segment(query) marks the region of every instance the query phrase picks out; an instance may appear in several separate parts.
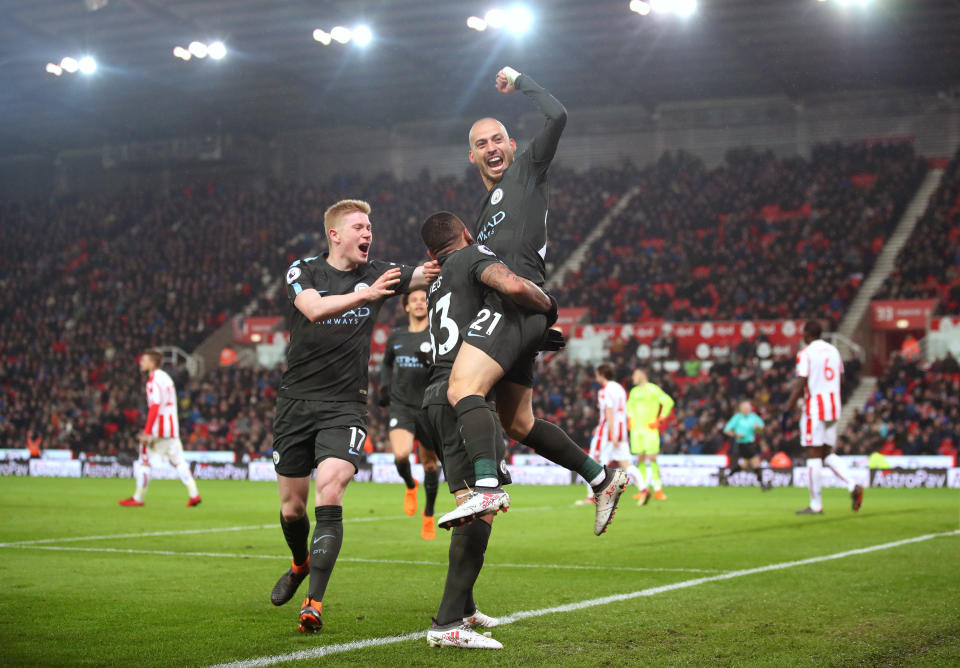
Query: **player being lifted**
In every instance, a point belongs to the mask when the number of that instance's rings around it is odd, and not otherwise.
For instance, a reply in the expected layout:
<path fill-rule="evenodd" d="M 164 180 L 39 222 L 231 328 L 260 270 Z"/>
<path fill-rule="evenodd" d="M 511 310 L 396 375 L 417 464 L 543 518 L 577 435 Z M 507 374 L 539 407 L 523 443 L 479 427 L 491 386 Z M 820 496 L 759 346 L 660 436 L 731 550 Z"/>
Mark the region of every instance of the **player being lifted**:
<path fill-rule="evenodd" d="M 167 460 L 176 470 L 189 495 L 187 507 L 194 507 L 202 502 L 188 463 L 184 460 L 182 444 L 180 440 L 176 389 L 172 378 L 161 368 L 162 356 L 158 350 L 147 350 L 142 353 L 139 360 L 140 371 L 149 375 L 146 385 L 148 413 L 144 430 L 138 437 L 140 445 L 140 464 L 134 496 L 118 501 L 120 505 L 129 507 L 142 506 L 152 471 L 152 465 L 163 459 Z"/>
<path fill-rule="evenodd" d="M 597 497 L 594 531 L 597 536 L 606 530 L 628 479 L 625 471 L 608 469 L 593 460 L 557 425 L 534 417 L 531 398 L 537 350 L 556 317 L 526 312 L 494 291 L 470 324 L 451 372 L 448 394 L 475 468 L 476 489 L 465 502 L 439 520 L 440 527 L 449 527 L 507 506 L 510 498 L 497 484 L 495 449 L 498 436 L 497 418 L 485 398 L 495 387 L 497 412 L 507 434 L 549 460 L 579 475 L 593 487 Z M 530 77 L 508 67 L 497 73 L 495 85 L 502 94 L 519 90 L 532 99 L 545 117 L 545 123 L 526 150 L 518 153 L 503 124 L 491 117 L 477 120 L 469 131 L 469 160 L 476 166 L 487 192 L 481 202 L 475 234 L 476 241 L 489 247 L 514 273 L 540 286 L 545 282 L 547 195 L 547 174 L 568 116 L 563 106 Z"/>
<path fill-rule="evenodd" d="M 647 373 L 642 369 L 638 368 L 633 371 L 632 378 L 634 385 L 629 394 L 627 402 L 627 412 L 630 429 L 631 452 L 638 457 L 638 468 L 635 473 L 630 469 L 630 473 L 635 476 L 640 490 L 634 498 L 638 500 L 638 505 L 644 505 L 649 501 L 650 495 L 645 474 L 649 463 L 649 478 L 654 490 L 653 496 L 658 500 L 666 500 L 666 496 L 662 490 L 662 485 L 657 458 L 661 447 L 660 423 L 668 417 L 674 406 L 674 399 L 657 385 L 648 381 Z"/>
<path fill-rule="evenodd" d="M 445 478 L 459 505 L 470 497 L 469 488 L 476 484 L 475 470 L 470 454 L 458 429 L 456 413 L 447 401 L 447 386 L 451 369 L 464 336 L 474 330 L 469 327 L 483 305 L 485 294 L 493 289 L 521 307 L 537 312 L 552 309 L 552 300 L 533 283 L 517 276 L 486 247 L 477 245 L 460 219 L 450 212 L 439 212 L 429 216 L 420 230 L 430 256 L 441 263 L 441 275 L 429 288 L 430 334 L 434 344 L 434 362 L 423 404 L 441 447 Z M 427 636 L 429 645 L 466 648 L 501 649 L 500 643 L 473 630 L 475 626 L 496 627 L 500 622 L 479 612 L 471 592 L 481 569 L 492 526 L 494 512 L 475 521 L 456 527 L 451 536 L 446 583 L 439 610 Z M 506 452 L 503 433 L 494 419 L 496 429 L 495 470 L 498 488 L 510 483 L 510 478 L 505 459 Z"/>
<path fill-rule="evenodd" d="M 844 462 L 834 452 L 837 436 L 836 424 L 841 414 L 841 375 L 843 371 L 843 363 L 838 350 L 831 344 L 821 339 L 822 327 L 817 320 L 807 320 L 803 330 L 803 339 L 806 346 L 798 353 L 796 370 L 797 376 L 793 390 L 783 408 L 785 413 L 792 412 L 800 395 L 804 396 L 803 412 L 800 423 L 800 436 L 807 462 L 810 502 L 808 507 L 798 510 L 796 514 L 822 514 L 822 468 L 827 465 L 847 487 L 851 496 L 853 511 L 859 511 L 863 500 L 863 488 L 854 482 Z"/>
<path fill-rule="evenodd" d="M 425 290 L 417 290 L 403 296 L 403 306 L 408 315 L 408 328 L 393 329 L 388 337 L 380 372 L 381 380 L 381 391 L 378 403 L 382 406 L 389 406 L 389 439 L 395 457 L 396 467 L 407 488 L 403 504 L 405 513 L 409 516 L 415 515 L 417 507 L 417 484 L 412 475 L 409 457 L 413 450 L 415 437 L 420 444 L 419 455 L 424 471 L 425 504 L 421 534 L 426 541 L 435 539 L 434 507 L 439 485 L 439 475 L 437 458 L 421 404 L 431 370 L 422 360 L 423 356 L 432 354 L 427 316 L 427 295 Z"/>
<path fill-rule="evenodd" d="M 290 601 L 302 581 L 310 574 L 309 592 L 299 612 L 299 630 L 313 633 L 322 627 L 322 599 L 341 548 L 343 536 L 342 502 L 346 487 L 356 473 L 367 431 L 368 364 L 374 323 L 386 299 L 397 293 L 423 288 L 440 272 L 436 263 L 415 267 L 369 259 L 372 236 L 369 204 L 359 200 L 341 200 L 325 211 L 324 223 L 329 249 L 324 255 L 295 261 L 286 272 L 290 345 L 287 355 L 287 368 L 281 380 L 274 423 L 274 461 L 281 504 L 281 528 L 293 556 L 293 565 L 274 586 L 270 599 L 275 606 Z M 310 528 L 306 513 L 311 473 L 316 470 L 314 506 L 315 524 L 312 541 L 308 542 Z"/>

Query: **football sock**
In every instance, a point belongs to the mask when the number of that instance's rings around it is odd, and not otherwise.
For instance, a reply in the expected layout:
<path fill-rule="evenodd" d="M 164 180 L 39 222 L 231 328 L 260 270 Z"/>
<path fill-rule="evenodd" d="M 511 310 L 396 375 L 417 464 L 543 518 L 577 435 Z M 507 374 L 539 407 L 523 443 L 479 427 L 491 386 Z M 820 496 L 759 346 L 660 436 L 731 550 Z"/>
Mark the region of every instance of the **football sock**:
<path fill-rule="evenodd" d="M 187 488 L 190 498 L 198 496 L 198 489 L 195 480 L 192 475 L 188 464 L 184 459 L 176 468 L 181 481 Z"/>
<path fill-rule="evenodd" d="M 586 481 L 591 482 L 604 472 L 603 467 L 597 462 L 589 457 L 585 451 L 581 448 L 557 425 L 542 419 L 536 419 L 533 427 L 528 435 L 521 442 L 548 460 L 568 470 L 576 472 Z"/>
<path fill-rule="evenodd" d="M 829 454 L 822 462 L 831 469 L 837 477 L 847 485 L 848 491 L 852 492 L 856 485 L 853 481 L 848 468 L 840 457 L 834 453 Z"/>
<path fill-rule="evenodd" d="M 822 482 L 822 460 L 817 458 L 807 460 L 809 482 L 810 500 L 810 508 L 815 511 L 822 510 L 821 490 Z"/>
<path fill-rule="evenodd" d="M 452 533 L 448 560 L 448 571 L 443 595 L 436 618 L 437 624 L 442 626 L 462 619 L 477 610 L 472 595 L 472 590 L 483 564 L 485 552 L 489 539 L 492 526 L 483 520 L 478 520 L 455 528 Z"/>
<path fill-rule="evenodd" d="M 306 515 L 291 521 L 285 521 L 281 513 L 281 527 L 284 537 L 293 557 L 293 562 L 298 565 L 302 564 L 308 559 L 308 539 L 310 527 L 309 521 Z"/>
<path fill-rule="evenodd" d="M 424 483 L 425 497 L 424 516 L 430 517 L 434 515 L 434 508 L 439 486 L 439 470 L 424 471 Z"/>
<path fill-rule="evenodd" d="M 316 519 L 310 551 L 310 576 L 309 597 L 321 602 L 341 548 L 343 536 L 342 507 L 333 505 L 315 507 L 315 515 Z"/>
<path fill-rule="evenodd" d="M 151 475 L 151 468 L 148 464 L 140 467 L 139 475 L 137 479 L 137 487 L 133 498 L 139 502 L 143 502 L 150 479 Z"/>
<path fill-rule="evenodd" d="M 458 428 L 467 452 L 472 462 L 477 486 L 497 487 L 499 481 L 496 458 L 496 439 L 500 437 L 498 418 L 484 398 L 478 395 L 470 395 L 460 400 L 454 408 L 457 415 Z"/>
<path fill-rule="evenodd" d="M 662 484 L 660 474 L 660 468 L 657 459 L 649 462 L 651 472 L 652 484 L 654 490 L 659 490 L 662 488 Z"/>
<path fill-rule="evenodd" d="M 641 491 L 647 488 L 647 484 L 644 475 L 638 467 L 632 464 L 625 471 L 633 478 L 634 482 L 640 491 Z"/>
<path fill-rule="evenodd" d="M 407 488 L 408 489 L 413 489 L 416 485 L 416 484 L 412 476 L 411 465 L 408 457 L 403 459 L 396 459 L 395 462 L 396 468 L 399 474 Z"/>

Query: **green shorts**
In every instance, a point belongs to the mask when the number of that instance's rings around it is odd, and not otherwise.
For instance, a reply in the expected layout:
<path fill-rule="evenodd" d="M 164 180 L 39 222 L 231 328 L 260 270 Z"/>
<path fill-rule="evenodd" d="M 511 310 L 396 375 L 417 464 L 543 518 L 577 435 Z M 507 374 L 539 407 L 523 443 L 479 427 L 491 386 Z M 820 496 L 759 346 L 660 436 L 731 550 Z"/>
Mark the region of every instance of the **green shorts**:
<path fill-rule="evenodd" d="M 635 454 L 658 455 L 660 450 L 660 435 L 659 431 L 650 429 L 638 429 L 631 432 L 630 437 L 631 453 Z"/>

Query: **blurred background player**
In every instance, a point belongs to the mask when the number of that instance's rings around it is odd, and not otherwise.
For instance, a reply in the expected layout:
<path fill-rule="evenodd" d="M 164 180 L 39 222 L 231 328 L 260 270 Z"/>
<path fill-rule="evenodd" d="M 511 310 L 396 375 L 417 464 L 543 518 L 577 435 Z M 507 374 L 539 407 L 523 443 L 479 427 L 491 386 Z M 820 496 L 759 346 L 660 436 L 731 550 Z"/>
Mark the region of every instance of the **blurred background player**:
<path fill-rule="evenodd" d="M 431 339 L 434 343 L 434 363 L 423 403 L 441 448 L 446 481 L 459 506 L 471 498 L 470 488 L 476 485 L 476 470 L 457 423 L 457 415 L 447 398 L 447 388 L 451 369 L 463 339 L 461 333 L 469 334 L 469 324 L 475 317 L 489 290 L 497 290 L 508 299 L 534 311 L 552 309 L 552 300 L 533 283 L 517 276 L 487 247 L 477 245 L 461 220 L 450 212 L 437 212 L 423 223 L 421 234 L 430 255 L 441 263 L 441 274 L 429 287 L 429 312 Z M 500 506 L 489 506 L 489 510 L 470 522 L 464 521 L 453 530 L 448 557 L 448 568 L 444 591 L 436 617 L 426 636 L 431 646 L 471 649 L 502 649 L 501 643 L 473 630 L 476 626 L 495 627 L 500 621 L 479 612 L 473 598 L 473 588 L 482 567 L 494 516 Z M 497 431 L 496 470 L 498 489 L 512 481 L 505 460 L 505 438 L 490 408 L 490 414 Z"/>
<path fill-rule="evenodd" d="M 595 369 L 595 380 L 600 385 L 597 394 L 599 421 L 591 441 L 591 455 L 601 464 L 606 464 L 611 461 L 631 475 L 640 490 L 640 474 L 636 467 L 632 465 L 628 440 L 628 433 L 626 409 L 627 395 L 622 385 L 615 381 L 614 367 L 608 363 L 602 363 Z M 578 500 L 577 505 L 585 505 L 595 502 L 592 488 L 588 485 L 588 496 L 584 499 Z"/>
<path fill-rule="evenodd" d="M 144 431 L 137 436 L 140 444 L 140 464 L 134 496 L 118 501 L 121 506 L 143 506 L 145 493 L 151 476 L 153 463 L 165 459 L 175 468 L 189 495 L 187 507 L 197 506 L 201 501 L 196 483 L 184 458 L 180 436 L 176 389 L 172 378 L 161 368 L 162 354 L 155 350 L 147 350 L 140 355 L 139 365 L 141 372 L 148 374 L 146 389 L 148 412 Z"/>
<path fill-rule="evenodd" d="M 287 362 L 278 393 L 274 425 L 273 458 L 281 504 L 281 528 L 294 560 L 290 569 L 277 581 L 271 593 L 271 603 L 281 606 L 292 598 L 302 581 L 310 575 L 309 592 L 300 609 L 298 629 L 302 632 L 316 632 L 322 628 L 322 600 L 343 542 L 342 502 L 346 487 L 355 475 L 367 435 L 368 364 L 375 321 L 385 301 L 397 293 L 422 288 L 439 272 L 435 264 L 416 267 L 369 259 L 372 237 L 369 204 L 361 200 L 341 200 L 327 209 L 323 219 L 329 250 L 321 256 L 294 261 L 285 276 L 288 301 L 287 318 L 290 335 Z M 306 514 L 311 474 L 316 469 L 314 505 L 315 524 L 312 542 L 308 543 L 310 526 Z"/>
<path fill-rule="evenodd" d="M 394 455 L 397 470 L 407 488 L 403 502 L 404 512 L 412 517 L 417 511 L 417 482 L 412 476 L 410 458 L 416 438 L 420 445 L 419 456 L 424 472 L 425 504 L 421 534 L 426 541 L 435 539 L 434 507 L 439 485 L 438 461 L 429 439 L 425 412 L 421 407 L 424 391 L 429 380 L 430 370 L 422 359 L 432 354 L 427 315 L 427 294 L 425 290 L 416 290 L 402 296 L 403 306 L 408 315 L 408 327 L 395 329 L 389 334 L 380 371 L 381 383 L 379 406 L 389 406 L 389 439 Z"/>
<path fill-rule="evenodd" d="M 647 373 L 642 369 L 638 368 L 633 371 L 632 378 L 633 386 L 627 399 L 627 413 L 630 436 L 631 452 L 638 456 L 638 464 L 632 473 L 637 479 L 637 485 L 641 490 L 633 497 L 638 500 L 638 505 L 644 505 L 649 501 L 650 495 L 645 474 L 648 463 L 650 468 L 649 478 L 654 489 L 653 497 L 661 501 L 667 498 L 663 491 L 657 458 L 660 450 L 660 423 L 668 417 L 674 406 L 674 399 L 657 385 L 648 381 Z"/>
<path fill-rule="evenodd" d="M 746 400 L 740 402 L 738 412 L 728 420 L 722 433 L 733 438 L 729 452 L 729 466 L 727 475 L 731 475 L 741 469 L 752 473 L 763 491 L 770 491 L 772 484 L 763 482 L 761 471 L 761 451 L 757 442 L 756 433 L 764 428 L 764 422 L 752 409 L 751 403 Z"/>
<path fill-rule="evenodd" d="M 502 504 L 510 497 L 496 486 L 495 452 L 499 420 L 508 435 L 550 461 L 578 474 L 598 491 L 594 530 L 596 536 L 606 531 L 628 478 L 624 472 L 606 468 L 594 461 L 557 425 L 535 417 L 532 406 L 534 369 L 538 349 L 556 318 L 555 311 L 545 318 L 544 314 L 525 312 L 497 293 L 491 293 L 469 327 L 469 340 L 462 345 L 451 372 L 448 397 L 457 414 L 459 424 L 476 467 L 477 495 L 443 517 L 455 520 L 476 516 L 475 509 L 486 509 L 486 503 Z M 516 144 L 500 121 L 490 117 L 475 121 L 468 134 L 470 162 L 476 166 L 487 193 L 481 203 L 476 225 L 476 241 L 489 247 L 513 272 L 541 287 L 545 281 L 545 256 L 547 251 L 548 173 L 568 117 L 565 107 L 531 78 L 507 66 L 496 74 L 495 87 L 506 95 L 518 90 L 535 102 L 546 121 L 527 149 L 516 153 Z M 491 416 L 486 396 L 495 388 L 497 415 Z"/>
<path fill-rule="evenodd" d="M 836 347 L 820 338 L 822 334 L 821 324 L 815 320 L 809 320 L 804 324 L 803 338 L 806 345 L 797 355 L 796 380 L 792 391 L 784 407 L 784 412 L 792 412 L 800 395 L 804 396 L 803 412 L 800 423 L 800 436 L 807 462 L 810 502 L 808 507 L 798 510 L 796 514 L 822 514 L 822 467 L 827 465 L 845 485 L 850 493 L 853 511 L 859 511 L 863 500 L 863 488 L 854 482 L 845 464 L 834 451 L 837 438 L 836 424 L 841 414 L 841 376 L 844 370 L 842 359 Z"/>

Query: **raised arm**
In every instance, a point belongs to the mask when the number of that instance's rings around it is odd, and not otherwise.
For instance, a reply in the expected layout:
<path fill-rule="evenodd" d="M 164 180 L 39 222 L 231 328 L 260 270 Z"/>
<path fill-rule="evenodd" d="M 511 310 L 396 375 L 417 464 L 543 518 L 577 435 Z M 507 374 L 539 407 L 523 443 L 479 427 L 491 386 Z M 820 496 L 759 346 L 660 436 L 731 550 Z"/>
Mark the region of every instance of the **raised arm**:
<path fill-rule="evenodd" d="M 563 105 L 529 75 L 522 74 L 509 67 L 505 67 L 497 75 L 496 86 L 502 93 L 510 93 L 517 89 L 533 101 L 545 117 L 545 124 L 533 140 L 530 147 L 531 156 L 535 163 L 550 163 L 555 155 L 561 135 L 565 127 L 567 119 L 567 111 Z"/>

